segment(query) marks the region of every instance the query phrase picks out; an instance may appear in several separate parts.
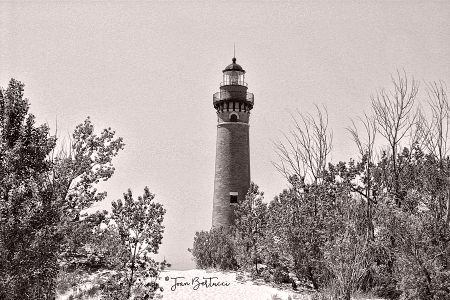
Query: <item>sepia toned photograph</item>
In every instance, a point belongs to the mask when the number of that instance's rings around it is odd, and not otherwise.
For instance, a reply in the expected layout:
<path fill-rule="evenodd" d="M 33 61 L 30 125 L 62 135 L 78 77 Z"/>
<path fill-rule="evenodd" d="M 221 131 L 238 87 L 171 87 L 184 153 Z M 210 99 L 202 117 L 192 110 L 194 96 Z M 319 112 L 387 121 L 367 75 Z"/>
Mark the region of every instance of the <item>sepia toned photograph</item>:
<path fill-rule="evenodd" d="M 0 0 L 0 300 L 450 300 L 450 106 L 448 100 L 450 80 L 450 1 L 426 0 L 209 1 L 97 0 Z"/>

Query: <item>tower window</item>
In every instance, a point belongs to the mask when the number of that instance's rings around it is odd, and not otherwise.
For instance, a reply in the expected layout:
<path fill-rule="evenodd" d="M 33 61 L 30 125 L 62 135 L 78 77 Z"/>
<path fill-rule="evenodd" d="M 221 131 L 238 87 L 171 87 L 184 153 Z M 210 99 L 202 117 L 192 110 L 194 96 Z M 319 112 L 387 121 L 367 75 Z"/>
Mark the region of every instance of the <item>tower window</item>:
<path fill-rule="evenodd" d="M 238 200 L 237 202 L 238 192 L 230 192 L 230 204 L 237 204 Z"/>
<path fill-rule="evenodd" d="M 229 118 L 230 122 L 237 122 L 239 119 L 239 115 L 234 111 L 235 107 L 235 104 L 237 103 L 233 103 L 233 113 L 232 111 L 229 115 Z"/>

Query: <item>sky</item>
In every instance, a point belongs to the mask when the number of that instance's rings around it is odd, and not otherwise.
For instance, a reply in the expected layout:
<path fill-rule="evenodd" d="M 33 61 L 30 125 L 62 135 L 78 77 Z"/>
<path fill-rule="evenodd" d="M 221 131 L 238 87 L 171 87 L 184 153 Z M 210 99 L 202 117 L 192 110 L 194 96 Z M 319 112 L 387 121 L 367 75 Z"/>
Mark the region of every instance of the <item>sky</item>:
<path fill-rule="evenodd" d="M 22 81 L 38 124 L 47 123 L 62 142 L 72 133 L 76 125 L 90 117 L 97 133 L 110 126 L 125 141 L 126 147 L 113 161 L 116 171 L 110 180 L 99 185 L 99 190 L 106 190 L 109 196 L 90 210 L 110 209 L 110 201 L 119 199 L 129 187 L 136 196 L 142 194 L 146 185 L 156 195 L 155 200 L 166 208 L 164 236 L 158 259 L 165 257 L 178 271 L 196 267 L 187 248 L 191 247 L 196 231 L 209 230 L 211 226 L 217 118 L 212 103 L 212 95 L 219 90 L 223 70 L 231 61 L 235 43 L 237 63 L 245 69 L 249 90 L 256 98 L 250 121 L 251 179 L 264 191 L 267 202 L 289 186 L 271 163 L 277 160 L 273 143 L 292 128 L 291 112 L 314 113 L 314 104 L 327 107 L 333 137 L 332 162 L 357 158 L 357 150 L 346 128 L 357 117 L 370 112 L 371 96 L 380 88 L 392 89 L 391 75 L 400 70 L 419 81 L 421 86 L 419 98 L 426 99 L 426 82 L 440 80 L 450 83 L 450 1 L 222 1 L 218 2 L 206 1 L 0 1 L 0 86 L 6 88 L 11 77 Z"/>

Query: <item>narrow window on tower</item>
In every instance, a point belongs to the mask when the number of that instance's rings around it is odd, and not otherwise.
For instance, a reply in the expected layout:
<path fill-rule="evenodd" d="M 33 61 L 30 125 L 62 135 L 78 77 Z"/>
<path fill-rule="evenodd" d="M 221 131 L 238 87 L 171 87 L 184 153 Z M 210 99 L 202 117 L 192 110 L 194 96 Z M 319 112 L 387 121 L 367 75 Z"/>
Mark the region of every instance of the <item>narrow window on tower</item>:
<path fill-rule="evenodd" d="M 230 192 L 230 204 L 237 204 L 237 202 L 238 192 Z"/>
<path fill-rule="evenodd" d="M 230 122 L 237 122 L 239 118 L 238 114 L 235 112 L 231 112 L 229 116 Z"/>

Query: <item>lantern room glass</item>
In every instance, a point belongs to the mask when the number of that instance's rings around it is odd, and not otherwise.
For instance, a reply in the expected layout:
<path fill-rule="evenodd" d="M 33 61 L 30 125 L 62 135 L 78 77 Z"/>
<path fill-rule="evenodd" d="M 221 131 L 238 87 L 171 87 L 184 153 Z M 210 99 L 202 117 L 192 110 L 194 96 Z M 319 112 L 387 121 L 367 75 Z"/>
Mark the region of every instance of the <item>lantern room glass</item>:
<path fill-rule="evenodd" d="M 228 70 L 224 72 L 223 73 L 223 84 L 221 85 L 244 85 L 245 87 L 244 76 L 244 72 L 237 70 Z"/>

